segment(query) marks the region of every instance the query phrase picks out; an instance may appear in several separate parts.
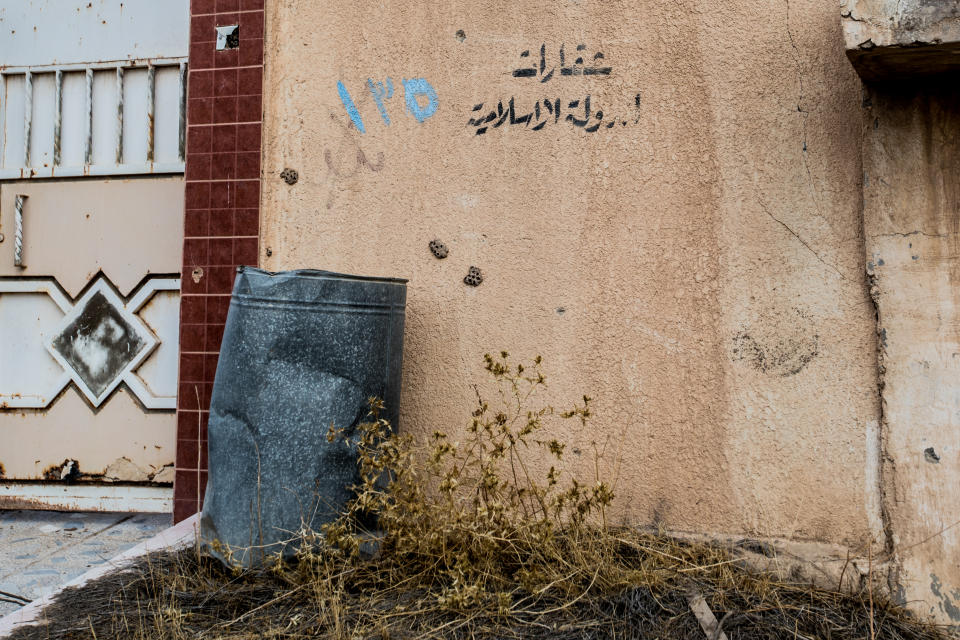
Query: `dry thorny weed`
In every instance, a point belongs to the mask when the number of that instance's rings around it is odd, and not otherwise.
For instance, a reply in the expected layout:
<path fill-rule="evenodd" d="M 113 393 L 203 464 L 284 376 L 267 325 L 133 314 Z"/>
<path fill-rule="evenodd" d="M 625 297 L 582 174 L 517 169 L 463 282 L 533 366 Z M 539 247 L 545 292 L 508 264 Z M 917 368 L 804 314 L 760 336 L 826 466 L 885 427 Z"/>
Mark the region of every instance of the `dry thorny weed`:
<path fill-rule="evenodd" d="M 420 451 L 411 435 L 395 433 L 379 415 L 382 404 L 371 400 L 371 420 L 359 426 L 357 440 L 361 480 L 357 496 L 338 520 L 323 527 L 326 543 L 354 561 L 372 535 L 379 544 L 381 570 L 416 577 L 416 586 L 435 594 L 438 605 L 454 609 L 481 608 L 502 614 L 533 604 L 541 593 L 563 591 L 572 596 L 583 591 L 582 574 L 575 559 L 603 539 L 587 534 L 591 516 L 598 516 L 602 524 L 614 493 L 599 477 L 587 486 L 574 479 L 564 482 L 558 465 L 563 458 L 565 444 L 543 436 L 545 424 L 552 418 L 587 422 L 591 415 L 589 396 L 565 412 L 555 412 L 552 407 L 527 408 L 537 391 L 546 384 L 539 356 L 530 368 L 511 364 L 506 351 L 497 358 L 485 355 L 485 367 L 497 384 L 502 406 L 494 409 L 477 393 L 478 401 L 463 442 L 454 441 L 444 432 L 434 431 L 426 451 Z M 530 447 L 539 448 L 554 461 L 543 478 L 537 477 L 530 467 Z M 366 533 L 358 523 L 370 520 L 369 515 L 375 516 L 379 531 Z M 328 438 L 349 437 L 331 428 Z"/>
<path fill-rule="evenodd" d="M 294 557 L 277 554 L 266 567 L 228 571 L 198 548 L 145 559 L 131 570 L 78 590 L 65 592 L 49 611 L 47 624 L 20 630 L 15 638 L 112 637 L 178 640 L 182 638 L 705 638 L 687 602 L 691 592 L 703 594 L 729 638 L 934 639 L 944 636 L 873 593 L 820 590 L 806 584 L 783 583 L 769 575 L 752 573 L 725 549 L 607 524 L 607 509 L 615 495 L 599 475 L 599 460 L 589 483 L 563 474 L 565 444 L 549 436 L 556 421 L 575 420 L 586 426 L 592 415 L 590 397 L 564 411 L 533 405 L 546 383 L 539 356 L 529 367 L 512 364 L 507 353 L 485 357 L 484 364 L 497 389 L 495 408 L 480 395 L 461 442 L 438 430 L 424 442 L 394 431 L 380 415 L 383 403 L 373 398 L 369 419 L 351 431 L 331 429 L 328 438 L 347 440 L 358 452 L 360 485 L 339 518 L 315 531 L 305 526 L 291 541 Z"/>

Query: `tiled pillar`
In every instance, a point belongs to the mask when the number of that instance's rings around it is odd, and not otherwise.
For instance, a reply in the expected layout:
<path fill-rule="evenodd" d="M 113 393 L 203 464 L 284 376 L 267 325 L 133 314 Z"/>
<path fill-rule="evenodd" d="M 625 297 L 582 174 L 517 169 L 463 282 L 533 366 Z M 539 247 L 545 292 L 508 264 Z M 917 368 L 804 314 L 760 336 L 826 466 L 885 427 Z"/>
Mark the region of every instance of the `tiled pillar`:
<path fill-rule="evenodd" d="M 186 192 L 182 281 L 176 473 L 174 487 L 174 519 L 176 523 L 199 510 L 206 481 L 206 427 L 211 392 L 236 266 L 257 264 L 258 252 L 264 15 L 264 0 L 191 0 L 186 157 Z M 216 26 L 239 25 L 239 47 L 216 51 Z"/>

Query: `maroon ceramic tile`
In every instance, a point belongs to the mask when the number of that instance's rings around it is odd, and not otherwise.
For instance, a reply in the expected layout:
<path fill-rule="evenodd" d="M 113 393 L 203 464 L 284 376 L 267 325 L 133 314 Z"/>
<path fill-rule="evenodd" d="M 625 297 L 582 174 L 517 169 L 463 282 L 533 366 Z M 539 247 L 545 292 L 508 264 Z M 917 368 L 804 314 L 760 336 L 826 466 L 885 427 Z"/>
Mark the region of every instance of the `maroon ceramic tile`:
<path fill-rule="evenodd" d="M 210 278 L 208 285 L 208 293 L 213 294 L 227 294 L 231 293 L 234 279 L 236 271 L 233 265 L 228 266 L 212 266 L 209 268 Z M 208 335 L 208 347 L 211 343 L 209 339 L 209 332 Z M 215 342 L 219 345 L 219 339 Z"/>
<path fill-rule="evenodd" d="M 250 208 L 259 206 L 259 180 L 236 181 L 236 206 L 242 208 Z"/>
<path fill-rule="evenodd" d="M 237 95 L 238 91 L 238 87 L 239 73 L 238 69 L 233 68 L 229 69 L 217 69 L 214 74 L 213 96 L 230 96 Z"/>
<path fill-rule="evenodd" d="M 214 13 L 215 11 L 216 0 L 191 0 L 191 5 L 190 9 L 191 15 L 196 15 L 210 13 Z"/>
<path fill-rule="evenodd" d="M 213 87 L 214 71 L 206 70 L 190 70 L 188 76 L 188 98 L 204 98 L 213 96 Z"/>
<path fill-rule="evenodd" d="M 235 214 L 234 231 L 237 236 L 255 236 L 259 234 L 259 211 L 254 207 L 249 209 L 236 209 Z"/>
<path fill-rule="evenodd" d="M 212 128 L 207 126 L 193 126 L 188 128 L 187 133 L 186 149 L 188 154 L 200 153 L 208 153 L 212 151 Z"/>
<path fill-rule="evenodd" d="M 197 499 L 199 492 L 199 472 L 191 469 L 177 469 L 175 472 L 175 485 L 179 490 L 177 496 L 181 499 Z"/>
<path fill-rule="evenodd" d="M 205 441 L 207 437 L 207 426 L 209 415 L 209 411 L 184 410 L 178 411 L 178 424 L 177 439 L 191 439 Z"/>
<path fill-rule="evenodd" d="M 196 425 L 195 433 L 199 432 L 199 438 L 201 442 L 206 442 L 208 438 L 208 433 L 209 411 L 201 411 L 199 414 L 199 421 Z"/>
<path fill-rule="evenodd" d="M 239 51 L 239 66 L 251 66 L 263 64 L 263 39 L 254 39 L 250 38 L 244 39 L 241 31 L 241 38 L 240 47 L 234 51 Z"/>
<path fill-rule="evenodd" d="M 228 180 L 236 178 L 236 152 L 221 153 L 213 154 L 211 173 L 211 179 L 216 180 Z"/>
<path fill-rule="evenodd" d="M 240 0 L 240 9 L 245 11 L 248 10 L 256 10 L 263 11 L 264 7 L 264 0 Z"/>
<path fill-rule="evenodd" d="M 212 150 L 215 152 L 231 152 L 237 150 L 238 125 L 234 124 L 227 124 L 225 125 L 219 125 L 212 127 Z"/>
<path fill-rule="evenodd" d="M 240 6 L 239 0 L 216 0 L 216 11 L 219 13 L 227 11 L 235 11 L 239 10 Z"/>
<path fill-rule="evenodd" d="M 175 465 L 177 469 L 182 469 L 186 470 L 193 469 L 199 469 L 200 455 L 200 442 L 195 439 L 177 439 L 176 460 Z"/>
<path fill-rule="evenodd" d="M 201 385 L 197 385 L 196 390 L 200 395 L 200 402 L 202 407 L 207 408 L 209 407 L 212 388 L 213 375 L 208 376 L 204 375 L 209 380 Z M 218 347 L 219 349 L 219 342 Z"/>
<path fill-rule="evenodd" d="M 258 95 L 262 94 L 262 81 L 263 67 L 259 66 L 241 68 L 237 70 L 237 95 Z"/>
<path fill-rule="evenodd" d="M 258 179 L 260 176 L 260 152 L 243 152 L 241 153 L 236 153 L 236 179 Z"/>
<path fill-rule="evenodd" d="M 189 295 L 181 297 L 181 321 L 185 324 L 189 324 L 202 323 L 206 321 L 207 304 L 207 300 L 205 296 L 196 296 Z"/>
<path fill-rule="evenodd" d="M 216 209 L 210 211 L 210 223 L 208 228 L 208 232 L 211 237 L 231 237 L 236 235 L 235 230 L 234 213 L 234 209 Z"/>
<path fill-rule="evenodd" d="M 217 35 L 215 28 L 215 16 L 211 14 L 207 14 L 192 17 L 190 25 L 190 39 L 191 43 L 211 42 L 216 40 Z"/>
<path fill-rule="evenodd" d="M 224 325 L 206 325 L 206 341 L 209 349 L 219 350 L 221 344 L 224 331 Z"/>
<path fill-rule="evenodd" d="M 250 123 L 237 125 L 236 151 L 254 151 L 259 152 L 261 148 L 261 123 Z"/>
<path fill-rule="evenodd" d="M 210 184 L 210 205 L 211 209 L 216 209 L 231 208 L 235 206 L 236 198 L 236 190 L 233 182 L 215 182 Z"/>
<path fill-rule="evenodd" d="M 258 238 L 237 238 L 233 240 L 233 254 L 236 265 L 250 265 L 255 266 L 258 262 Z"/>
<path fill-rule="evenodd" d="M 214 67 L 215 42 L 201 42 L 195 44 L 191 43 L 189 51 L 189 59 L 188 63 L 191 69 L 196 70 L 209 69 Z"/>
<path fill-rule="evenodd" d="M 213 238 L 209 240 L 209 263 L 212 265 L 233 265 L 233 240 L 230 238 Z"/>
<path fill-rule="evenodd" d="M 176 469 L 190 471 L 198 469 L 203 470 L 207 469 L 207 450 L 206 441 L 202 441 L 194 439 L 183 439 L 177 441 L 176 464 Z M 201 475 L 201 482 L 205 483 L 206 477 Z M 201 485 L 201 493 L 203 488 Z"/>
<path fill-rule="evenodd" d="M 222 68 L 229 68 L 239 66 L 239 53 L 240 49 L 229 49 L 227 50 L 215 51 L 213 58 L 213 66 L 219 69 Z"/>
<path fill-rule="evenodd" d="M 244 95 L 237 98 L 237 122 L 260 122 L 262 118 L 262 95 Z"/>
<path fill-rule="evenodd" d="M 205 209 L 186 209 L 184 217 L 184 237 L 208 236 L 208 232 L 209 212 Z"/>
<path fill-rule="evenodd" d="M 190 98 L 188 101 L 188 122 L 193 125 L 211 124 L 213 116 L 214 99 L 210 97 L 204 98 Z"/>
<path fill-rule="evenodd" d="M 207 183 L 190 183 L 188 182 L 185 187 L 185 205 L 187 209 L 204 209 L 210 206 L 210 185 Z"/>
<path fill-rule="evenodd" d="M 263 11 L 251 11 L 249 12 L 241 13 L 239 18 L 241 47 L 245 46 L 244 39 L 251 40 L 262 40 L 264 36 L 264 15 Z"/>
<path fill-rule="evenodd" d="M 209 180 L 211 175 L 211 159 L 210 154 L 193 154 L 186 168 L 186 180 L 190 181 Z"/>
<path fill-rule="evenodd" d="M 181 354 L 179 366 L 179 374 L 181 382 L 200 382 L 204 381 L 204 356 L 193 354 Z"/>
<path fill-rule="evenodd" d="M 188 500 L 175 498 L 174 502 L 173 515 L 174 522 L 180 522 L 190 517 L 199 511 L 197 500 L 191 499 Z M 178 495 L 178 488 L 175 483 L 174 488 L 175 496 Z"/>
<path fill-rule="evenodd" d="M 230 304 L 230 296 L 216 296 L 214 297 L 209 297 L 207 305 L 206 320 L 207 324 L 224 324 L 226 320 Z"/>
<path fill-rule="evenodd" d="M 181 318 L 180 337 L 180 348 L 181 352 L 201 352 L 205 350 L 205 327 L 201 324 L 195 324 L 183 323 Z"/>
<path fill-rule="evenodd" d="M 237 122 L 237 114 L 238 100 L 236 96 L 228 97 L 215 97 L 214 101 L 212 121 L 217 124 L 224 123 L 232 123 Z"/>
<path fill-rule="evenodd" d="M 195 412 L 199 411 L 198 394 L 202 395 L 202 383 L 187 383 L 181 382 L 178 386 L 178 405 L 181 410 Z"/>
<path fill-rule="evenodd" d="M 198 439 L 200 434 L 200 419 L 201 413 L 197 411 L 190 411 L 180 410 L 177 414 L 177 439 Z"/>
<path fill-rule="evenodd" d="M 208 243 L 207 239 L 188 238 L 184 242 L 184 251 L 183 260 L 185 266 L 189 265 L 194 266 L 208 264 Z"/>

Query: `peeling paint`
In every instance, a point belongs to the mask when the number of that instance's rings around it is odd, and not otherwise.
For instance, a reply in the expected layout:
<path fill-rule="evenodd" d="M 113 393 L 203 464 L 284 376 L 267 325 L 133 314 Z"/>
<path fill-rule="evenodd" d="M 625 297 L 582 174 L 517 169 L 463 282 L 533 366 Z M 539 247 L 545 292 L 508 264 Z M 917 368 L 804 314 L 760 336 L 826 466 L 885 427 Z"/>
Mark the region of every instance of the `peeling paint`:
<path fill-rule="evenodd" d="M 104 480 L 110 482 L 120 481 L 139 482 L 150 481 L 150 473 L 135 464 L 127 457 L 120 457 L 109 465 L 104 471 L 103 476 Z"/>
<path fill-rule="evenodd" d="M 943 593 L 943 590 L 940 578 L 935 574 L 931 572 L 930 576 L 931 580 L 930 589 L 934 596 L 938 599 L 938 603 L 942 611 L 953 621 L 960 621 L 960 610 L 951 594 Z"/>

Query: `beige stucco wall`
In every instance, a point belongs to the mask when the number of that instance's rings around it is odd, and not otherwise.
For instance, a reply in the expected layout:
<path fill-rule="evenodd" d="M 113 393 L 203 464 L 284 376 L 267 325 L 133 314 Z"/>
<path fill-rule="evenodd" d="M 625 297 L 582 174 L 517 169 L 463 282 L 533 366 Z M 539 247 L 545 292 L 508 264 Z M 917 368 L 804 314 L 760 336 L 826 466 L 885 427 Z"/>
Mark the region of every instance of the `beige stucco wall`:
<path fill-rule="evenodd" d="M 836 3 L 810 0 L 681 2 L 646 0 L 379 2 L 272 0 L 267 3 L 261 263 L 268 269 L 307 267 L 409 278 L 402 415 L 403 428 L 425 432 L 466 422 L 484 352 L 506 348 L 519 357 L 545 356 L 552 398 L 561 403 L 587 393 L 596 399 L 596 419 L 588 430 L 571 427 L 563 436 L 585 453 L 570 463 L 587 469 L 591 441 L 606 442 L 621 455 L 616 499 L 624 520 L 679 529 L 830 541 L 862 550 L 870 538 L 883 545 L 876 323 L 864 272 L 860 182 L 861 84 L 846 59 Z M 515 96 L 518 116 L 540 99 L 583 100 L 588 93 L 606 115 L 628 123 L 592 133 L 552 119 L 540 132 L 508 124 L 478 136 L 468 124 L 474 104 L 484 102 L 483 113 Z M 523 49 L 538 60 L 541 43 L 552 57 L 564 43 L 569 61 L 581 42 L 613 68 L 610 76 L 515 78 Z M 405 110 L 402 79 L 421 77 L 437 90 L 438 110 L 421 124 Z M 389 77 L 397 90 L 385 104 L 392 124 L 384 124 L 365 82 Z M 338 97 L 338 80 L 350 91 L 367 130 L 360 134 Z M 447 242 L 451 256 L 439 262 L 426 248 L 434 237 Z M 484 282 L 474 289 L 461 282 L 471 264 L 483 270 Z M 300 173 L 292 187 L 278 177 L 286 166 Z"/>

